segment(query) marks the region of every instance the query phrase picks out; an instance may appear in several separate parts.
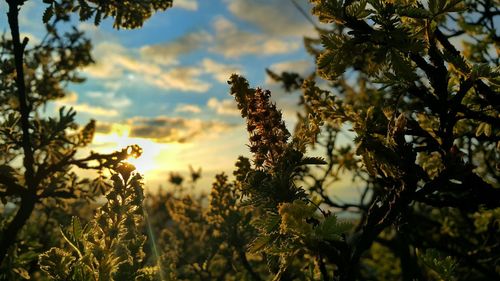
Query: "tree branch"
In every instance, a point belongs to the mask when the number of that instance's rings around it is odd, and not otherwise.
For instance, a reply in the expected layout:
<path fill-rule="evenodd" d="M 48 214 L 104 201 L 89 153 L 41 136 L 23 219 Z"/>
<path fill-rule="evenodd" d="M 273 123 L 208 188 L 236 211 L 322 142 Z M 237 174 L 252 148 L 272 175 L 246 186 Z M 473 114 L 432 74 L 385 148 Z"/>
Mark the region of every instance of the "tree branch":
<path fill-rule="evenodd" d="M 16 78 L 17 90 L 19 101 L 19 109 L 21 117 L 22 143 L 24 154 L 23 164 L 25 169 L 25 180 L 27 187 L 27 192 L 21 196 L 21 205 L 19 209 L 11 222 L 3 232 L 0 244 L 0 265 L 1 265 L 9 249 L 14 243 L 19 232 L 31 215 L 37 201 L 36 190 L 36 186 L 34 183 L 34 164 L 35 164 L 29 131 L 30 127 L 30 108 L 28 105 L 24 76 L 24 69 L 23 56 L 25 47 L 28 41 L 26 37 L 21 44 L 20 37 L 18 17 L 19 13 L 19 7 L 25 2 L 22 0 L 7 0 L 9 8 L 7 15 L 12 37 L 14 50 L 14 55 L 16 70 Z"/>

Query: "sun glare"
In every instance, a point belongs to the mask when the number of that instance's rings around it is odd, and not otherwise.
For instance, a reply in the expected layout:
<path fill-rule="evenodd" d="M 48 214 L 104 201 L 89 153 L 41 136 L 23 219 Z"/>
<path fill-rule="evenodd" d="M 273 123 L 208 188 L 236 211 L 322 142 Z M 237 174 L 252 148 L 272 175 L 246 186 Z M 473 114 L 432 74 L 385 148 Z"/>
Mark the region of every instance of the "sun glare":
<path fill-rule="evenodd" d="M 98 146 L 98 150 L 102 152 L 107 152 L 124 148 L 130 145 L 138 145 L 143 149 L 142 155 L 136 158 L 132 156 L 125 161 L 135 166 L 138 172 L 142 174 L 146 174 L 151 171 L 158 168 L 158 156 L 162 150 L 166 149 L 167 144 L 160 144 L 152 140 L 140 138 L 129 137 L 130 129 L 128 125 L 114 125 L 110 133 L 106 134 L 96 134 L 94 141 Z"/>

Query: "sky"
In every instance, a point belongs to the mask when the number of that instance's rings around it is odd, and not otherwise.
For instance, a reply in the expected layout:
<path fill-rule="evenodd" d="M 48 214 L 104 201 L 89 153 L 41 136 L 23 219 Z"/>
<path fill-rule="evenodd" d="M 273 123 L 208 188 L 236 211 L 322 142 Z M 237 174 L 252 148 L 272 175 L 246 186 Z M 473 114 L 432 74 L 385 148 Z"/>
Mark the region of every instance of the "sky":
<path fill-rule="evenodd" d="M 87 80 L 83 84 L 69 85 L 67 97 L 52 104 L 45 110 L 55 112 L 60 106 L 71 106 L 78 112 L 77 119 L 82 126 L 91 119 L 97 120 L 98 128 L 93 143 L 86 151 L 110 152 L 131 144 L 139 144 L 144 152 L 140 158 L 132 161 L 145 176 L 146 184 L 151 187 L 166 183 L 169 172 L 187 172 L 189 166 L 202 167 L 205 183 L 210 183 L 214 174 L 221 172 L 231 173 L 238 155 L 250 156 L 248 150 L 248 135 L 245 129 L 245 121 L 240 116 L 233 98 L 229 94 L 228 78 L 233 73 L 243 74 L 249 81 L 251 86 L 271 89 L 274 99 L 283 112 L 286 124 L 292 131 L 297 107 L 298 96 L 283 93 L 279 86 L 268 78 L 265 73 L 266 67 L 278 72 L 289 70 L 304 74 L 314 71 L 314 59 L 304 51 L 303 36 L 315 36 L 314 28 L 293 4 L 291 0 L 174 0 L 174 7 L 164 12 L 158 12 L 138 30 L 116 30 L 112 28 L 112 19 L 105 20 L 96 28 L 92 22 L 75 22 L 79 29 L 84 31 L 92 41 L 95 64 L 80 71 Z M 45 34 L 41 18 L 44 7 L 42 1 L 29 0 L 23 7 L 20 18 L 21 33 L 30 38 L 30 44 L 36 43 Z M 307 12 L 310 8 L 307 0 L 295 0 Z M 3 16 L 0 26 L 4 30 L 8 30 Z M 0 10 L 5 11 L 3 0 Z"/>

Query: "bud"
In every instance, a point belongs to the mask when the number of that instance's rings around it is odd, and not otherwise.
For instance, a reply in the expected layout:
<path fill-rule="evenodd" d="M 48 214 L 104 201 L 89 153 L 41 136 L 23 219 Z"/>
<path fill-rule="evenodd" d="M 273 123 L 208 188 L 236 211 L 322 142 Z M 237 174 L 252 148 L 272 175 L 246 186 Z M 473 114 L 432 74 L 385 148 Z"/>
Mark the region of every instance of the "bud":
<path fill-rule="evenodd" d="M 122 162 L 117 166 L 116 170 L 121 176 L 125 183 L 126 182 L 127 182 L 130 177 L 131 173 L 136 169 L 135 166 L 127 162 Z"/>

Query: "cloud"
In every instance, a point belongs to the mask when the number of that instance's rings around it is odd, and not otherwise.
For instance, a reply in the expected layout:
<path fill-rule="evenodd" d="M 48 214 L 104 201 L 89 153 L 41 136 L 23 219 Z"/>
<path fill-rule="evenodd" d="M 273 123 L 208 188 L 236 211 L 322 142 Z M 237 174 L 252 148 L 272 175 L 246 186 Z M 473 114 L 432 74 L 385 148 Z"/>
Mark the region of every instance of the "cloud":
<path fill-rule="evenodd" d="M 177 142 L 181 143 L 185 142 L 189 142 L 198 137 L 221 133 L 235 126 L 229 124 L 216 121 L 206 121 L 198 119 L 188 119 L 176 117 L 159 116 L 154 118 L 136 117 L 130 119 L 126 122 L 130 127 L 129 137 L 153 139 L 158 142 Z"/>
<path fill-rule="evenodd" d="M 127 50 L 121 45 L 116 43 L 110 42 L 103 42 L 96 45 L 94 49 L 93 54 L 96 60 L 96 63 L 85 68 L 84 72 L 96 78 L 107 79 L 114 78 L 118 78 L 123 75 L 124 68 L 119 67 L 120 58 L 126 56 Z"/>
<path fill-rule="evenodd" d="M 146 46 L 134 49 L 126 48 L 115 41 L 102 41 L 95 48 L 93 53 L 97 63 L 83 70 L 90 76 L 104 80 L 108 83 L 126 80 L 133 80 L 145 84 L 154 86 L 167 91 L 177 90 L 177 91 L 202 93 L 208 91 L 212 86 L 212 82 L 204 80 L 203 76 L 207 74 L 220 83 L 225 83 L 232 73 L 241 72 L 241 66 L 223 63 L 206 58 L 187 66 L 179 66 L 179 60 L 182 56 L 204 48 L 210 52 L 221 54 L 227 58 L 237 58 L 247 55 L 255 55 L 262 56 L 291 53 L 297 50 L 301 46 L 296 40 L 273 37 L 265 34 L 251 32 L 239 29 L 234 23 L 223 17 L 217 17 L 212 26 L 212 34 L 206 31 L 198 31 L 189 33 L 169 42 Z M 99 32 L 95 31 L 95 36 L 100 36 Z"/>
<path fill-rule="evenodd" d="M 107 84 L 115 81 L 132 80 L 168 91 L 177 90 L 177 91 L 202 93 L 208 91 L 212 86 L 212 82 L 206 81 L 204 75 L 210 75 L 215 80 L 224 84 L 232 73 L 241 72 L 241 66 L 223 63 L 206 58 L 187 66 L 179 66 L 179 60 L 182 56 L 204 48 L 210 52 L 220 54 L 228 58 L 237 58 L 247 55 L 263 56 L 289 53 L 295 51 L 300 47 L 300 43 L 289 38 L 285 39 L 239 29 L 234 23 L 223 17 L 219 16 L 214 21 L 212 27 L 213 34 L 203 31 L 191 32 L 172 41 L 133 49 L 126 48 L 122 45 L 113 41 L 102 41 L 96 46 L 94 53 L 97 63 L 84 70 L 90 76 L 104 80 Z"/>
<path fill-rule="evenodd" d="M 128 98 L 127 97 L 118 95 L 116 92 L 105 92 L 95 91 L 91 91 L 86 93 L 87 96 L 92 98 L 96 100 L 97 102 L 101 103 L 106 104 L 114 108 L 121 109 L 128 107 L 132 105 L 132 101 Z"/>
<path fill-rule="evenodd" d="M 182 112 L 195 113 L 199 113 L 202 111 L 200 107 L 196 105 L 190 104 L 178 104 L 175 110 L 175 112 Z"/>
<path fill-rule="evenodd" d="M 182 91 L 189 91 L 201 93 L 208 91 L 211 87 L 210 83 L 198 79 L 199 76 L 203 74 L 202 70 L 196 67 L 178 67 L 165 72 L 158 75 L 147 76 L 145 77 L 146 81 L 160 88 L 167 90 L 174 89 Z"/>
<path fill-rule="evenodd" d="M 71 105 L 76 112 L 81 113 L 86 113 L 93 116 L 99 116 L 114 117 L 119 115 L 119 112 L 116 110 L 102 107 L 94 106 L 84 103 L 82 104 Z"/>
<path fill-rule="evenodd" d="M 218 17 L 214 22 L 215 34 L 214 43 L 210 50 L 216 53 L 221 54 L 228 58 L 237 58 L 244 55 L 272 55 L 289 53 L 297 50 L 301 45 L 295 40 L 286 40 L 268 36 L 264 34 L 254 33 L 249 32 L 238 29 L 236 25 L 223 17 Z"/>
<path fill-rule="evenodd" d="M 180 8 L 188 10 L 194 11 L 198 10 L 198 4 L 197 0 L 175 0 L 173 3 L 173 8 Z"/>
<path fill-rule="evenodd" d="M 199 31 L 188 33 L 172 41 L 142 47 L 139 51 L 143 58 L 157 64 L 170 65 L 175 65 L 179 63 L 178 58 L 182 55 L 188 54 L 208 46 L 208 50 L 215 53 L 223 55 L 228 58 L 237 58 L 246 55 L 271 55 L 288 53 L 296 50 L 301 46 L 296 40 L 286 39 L 282 39 L 283 36 L 270 36 L 267 34 L 257 33 L 241 30 L 232 22 L 222 16 L 218 16 L 212 24 L 213 31 L 210 33 L 206 31 Z"/>
<path fill-rule="evenodd" d="M 207 101 L 207 107 L 213 110 L 218 114 L 223 115 L 227 115 L 238 116 L 240 113 L 234 100 L 233 99 L 229 99 L 219 100 L 213 97 Z"/>
<path fill-rule="evenodd" d="M 122 46 L 116 43 L 101 43 L 96 48 L 95 55 L 97 59 L 98 63 L 85 69 L 86 73 L 96 78 L 107 79 L 108 84 L 110 79 L 120 80 L 127 74 L 130 79 L 137 79 L 151 85 L 153 85 L 164 90 L 174 90 L 198 92 L 205 92 L 212 87 L 210 83 L 203 81 L 199 78 L 205 72 L 197 67 L 166 67 L 162 64 L 157 64 L 147 60 L 141 60 L 139 55 L 134 54 L 134 50 L 127 50 Z"/>
<path fill-rule="evenodd" d="M 237 127 L 234 125 L 213 120 L 209 121 L 198 119 L 192 119 L 177 117 L 160 116 L 156 117 L 133 117 L 120 123 L 102 122 L 97 122 L 96 132 L 101 134 L 108 135 L 114 134 L 129 138 L 136 138 L 148 139 L 158 143 L 186 143 L 212 136 L 216 136 L 231 129 Z"/>
<path fill-rule="evenodd" d="M 114 124 L 112 123 L 105 122 L 101 121 L 97 121 L 96 123 L 96 127 L 95 132 L 97 133 L 108 134 L 112 132 L 113 130 Z"/>
<path fill-rule="evenodd" d="M 78 30 L 79 30 L 85 33 L 85 37 L 89 38 L 92 42 L 106 42 L 110 43 L 112 42 L 116 42 L 120 40 L 118 36 L 117 38 L 117 33 L 104 30 L 101 26 L 98 26 L 94 25 L 93 21 L 87 22 L 89 21 L 85 22 L 80 22 L 78 25 Z"/>
<path fill-rule="evenodd" d="M 106 108 L 97 106 L 90 105 L 86 103 L 78 103 L 78 97 L 76 93 L 72 92 L 65 97 L 54 102 L 58 106 L 64 106 L 71 107 L 78 113 L 85 113 L 94 116 L 99 116 L 114 117 L 119 115 L 119 112 L 115 109 Z"/>
<path fill-rule="evenodd" d="M 206 58 L 202 60 L 201 65 L 206 73 L 208 73 L 212 75 L 217 82 L 225 83 L 233 73 L 241 73 L 241 70 L 239 66 L 220 63 L 210 59 Z"/>
<path fill-rule="evenodd" d="M 116 55 L 111 58 L 116 66 L 120 67 L 123 69 L 135 74 L 139 74 L 147 76 L 153 76 L 161 74 L 163 70 L 157 65 L 149 63 L 145 61 L 140 60 L 130 55 Z"/>
<path fill-rule="evenodd" d="M 269 35 L 280 36 L 303 36 L 309 34 L 313 34 L 314 30 L 314 26 L 309 22 L 306 19 L 290 0 L 255 0 L 251 1 L 245 0 L 226 0 L 230 12 L 238 18 L 256 26 L 262 31 Z M 303 10 L 307 12 L 311 7 L 307 5 L 296 3 L 301 6 Z"/>
<path fill-rule="evenodd" d="M 183 36 L 178 38 L 173 41 L 154 45 L 145 46 L 140 49 L 140 53 L 143 58 L 153 61 L 156 63 L 166 65 L 174 65 L 178 64 L 178 57 L 192 52 L 198 49 L 202 46 L 207 42 L 211 41 L 211 35 L 204 31 L 199 32 L 194 32 L 188 33 Z"/>

